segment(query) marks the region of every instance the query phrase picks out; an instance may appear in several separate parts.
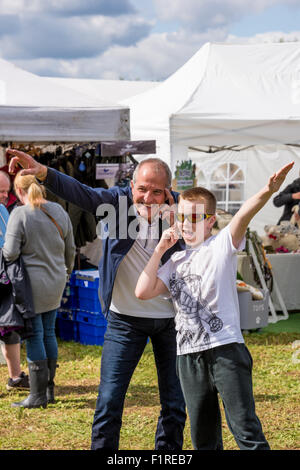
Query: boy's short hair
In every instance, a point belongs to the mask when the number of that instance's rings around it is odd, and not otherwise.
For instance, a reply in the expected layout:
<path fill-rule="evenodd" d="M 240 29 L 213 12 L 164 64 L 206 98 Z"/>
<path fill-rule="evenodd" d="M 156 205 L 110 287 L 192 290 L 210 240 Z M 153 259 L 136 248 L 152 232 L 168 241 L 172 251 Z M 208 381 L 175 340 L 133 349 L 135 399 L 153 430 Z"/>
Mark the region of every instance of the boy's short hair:
<path fill-rule="evenodd" d="M 204 201 L 205 203 L 206 201 L 206 210 L 208 214 L 215 214 L 216 210 L 217 201 L 215 196 L 212 192 L 207 189 L 203 187 L 193 187 L 195 188 L 188 189 L 182 192 L 179 197 L 179 202 L 181 198 L 182 199 L 187 200 L 192 202 L 197 201 L 200 203 Z"/>

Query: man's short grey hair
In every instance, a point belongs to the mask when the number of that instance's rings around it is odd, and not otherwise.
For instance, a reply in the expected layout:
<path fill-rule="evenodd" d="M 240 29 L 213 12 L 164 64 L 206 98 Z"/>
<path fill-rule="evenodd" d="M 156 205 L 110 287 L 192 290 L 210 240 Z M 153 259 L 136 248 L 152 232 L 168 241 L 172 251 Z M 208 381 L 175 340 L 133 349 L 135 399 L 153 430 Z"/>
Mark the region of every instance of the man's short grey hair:
<path fill-rule="evenodd" d="M 170 188 L 172 185 L 172 174 L 168 164 L 159 158 L 155 157 L 151 157 L 143 160 L 138 164 L 134 171 L 132 179 L 134 184 L 135 184 L 137 179 L 138 173 L 141 167 L 146 164 L 149 163 L 153 164 L 154 166 L 155 171 L 159 174 L 161 174 L 161 169 L 165 172 L 167 184 L 167 188 Z"/>

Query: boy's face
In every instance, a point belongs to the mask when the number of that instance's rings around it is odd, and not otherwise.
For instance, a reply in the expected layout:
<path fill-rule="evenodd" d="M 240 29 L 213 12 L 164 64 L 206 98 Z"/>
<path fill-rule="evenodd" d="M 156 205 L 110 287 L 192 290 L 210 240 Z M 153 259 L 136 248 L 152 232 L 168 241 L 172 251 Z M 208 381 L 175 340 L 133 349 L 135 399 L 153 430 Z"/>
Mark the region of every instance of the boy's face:
<path fill-rule="evenodd" d="M 186 244 L 192 247 L 194 247 L 200 244 L 211 236 L 211 231 L 217 216 L 209 214 L 207 218 L 206 204 L 205 200 L 194 201 L 190 201 L 180 198 L 178 206 L 177 226 Z"/>

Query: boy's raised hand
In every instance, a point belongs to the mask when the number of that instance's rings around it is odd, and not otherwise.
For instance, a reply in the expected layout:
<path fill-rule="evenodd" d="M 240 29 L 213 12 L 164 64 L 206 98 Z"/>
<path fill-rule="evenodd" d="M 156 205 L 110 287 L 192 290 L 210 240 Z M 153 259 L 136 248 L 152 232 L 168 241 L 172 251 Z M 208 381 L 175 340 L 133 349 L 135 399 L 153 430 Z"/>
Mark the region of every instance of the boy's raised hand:
<path fill-rule="evenodd" d="M 179 238 L 179 234 L 176 225 L 173 225 L 173 226 L 169 228 L 163 232 L 160 240 L 157 246 L 158 251 L 162 253 L 163 253 L 173 246 L 178 240 Z"/>
<path fill-rule="evenodd" d="M 278 191 L 285 179 L 289 171 L 290 171 L 294 164 L 294 162 L 290 162 L 290 163 L 281 168 L 280 170 L 275 173 L 269 178 L 268 185 L 269 190 L 272 194 Z"/>
<path fill-rule="evenodd" d="M 246 232 L 246 230 L 253 217 L 260 211 L 268 201 L 273 193 L 277 191 L 285 180 L 286 176 L 293 166 L 295 162 L 290 162 L 270 177 L 266 186 L 261 190 L 246 201 L 232 219 L 230 226 L 233 244 L 237 248 L 238 248 Z"/>
<path fill-rule="evenodd" d="M 165 199 L 166 203 L 160 207 L 160 215 L 162 219 L 166 219 L 170 227 L 175 223 L 175 214 L 177 207 L 177 206 L 171 192 L 168 188 L 165 188 Z"/>

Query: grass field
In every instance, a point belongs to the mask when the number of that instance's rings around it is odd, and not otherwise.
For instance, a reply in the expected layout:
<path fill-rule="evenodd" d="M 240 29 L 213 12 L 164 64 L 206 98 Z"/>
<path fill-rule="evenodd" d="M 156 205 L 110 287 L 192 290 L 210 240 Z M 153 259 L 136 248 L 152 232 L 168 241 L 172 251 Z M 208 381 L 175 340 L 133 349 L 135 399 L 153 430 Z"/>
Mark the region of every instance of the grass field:
<path fill-rule="evenodd" d="M 7 392 L 5 386 L 7 379 L 7 365 L 0 365 L 0 450 L 88 450 L 90 446 L 90 434 L 98 388 L 101 346 L 86 346 L 73 342 L 63 342 L 59 340 L 59 367 L 56 380 L 56 392 L 57 402 L 46 409 L 21 409 L 11 408 L 11 402 L 23 399 L 27 394 L 23 392 Z M 288 332 L 277 333 L 267 331 L 245 335 L 245 341 L 253 357 L 254 363 L 253 379 L 257 413 L 262 422 L 265 434 L 273 450 L 300 450 L 300 404 L 299 400 L 300 366 L 300 333 Z M 148 344 L 131 382 L 126 399 L 120 443 L 120 450 L 150 450 L 154 448 L 154 437 L 159 408 L 159 400 L 155 365 L 151 345 Z M 224 450 L 234 450 L 238 447 L 229 431 L 222 411 L 223 419 Z M 192 449 L 189 430 L 189 421 L 186 422 L 184 448 L 188 450 Z M 27 370 L 25 358 L 25 347 L 22 347 L 22 361 L 23 369 Z"/>

